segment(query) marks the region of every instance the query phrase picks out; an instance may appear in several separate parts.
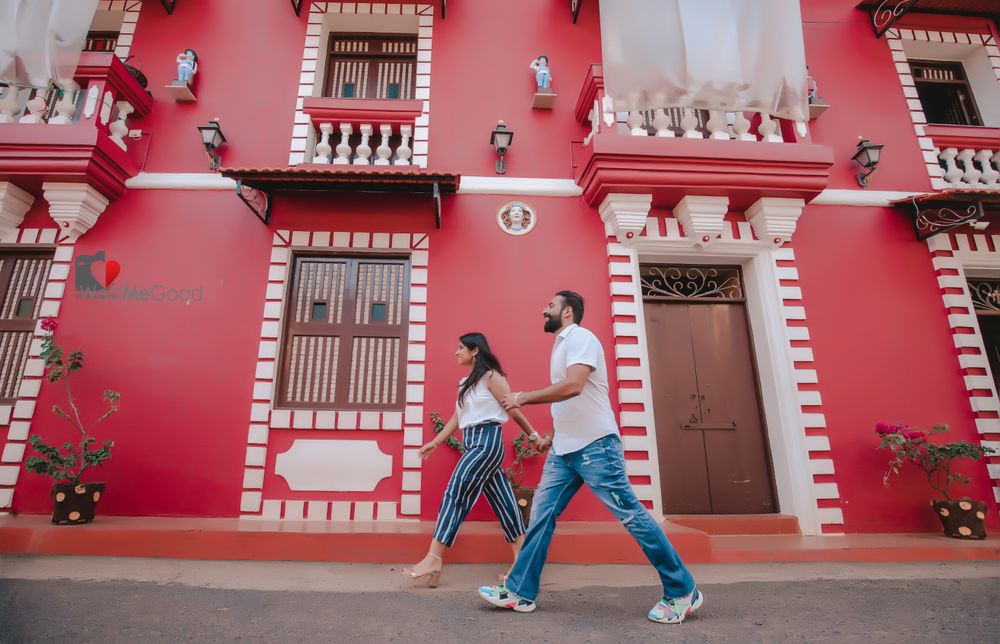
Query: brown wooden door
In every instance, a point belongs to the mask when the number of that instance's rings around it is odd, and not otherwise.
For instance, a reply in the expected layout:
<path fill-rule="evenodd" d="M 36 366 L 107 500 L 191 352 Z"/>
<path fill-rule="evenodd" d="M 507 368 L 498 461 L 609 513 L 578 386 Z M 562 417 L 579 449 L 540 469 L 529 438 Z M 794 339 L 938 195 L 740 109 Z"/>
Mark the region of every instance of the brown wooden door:
<path fill-rule="evenodd" d="M 668 514 L 738 514 L 775 512 L 771 471 L 761 416 L 756 375 L 743 302 L 669 302 L 648 300 L 644 303 L 664 512 Z"/>

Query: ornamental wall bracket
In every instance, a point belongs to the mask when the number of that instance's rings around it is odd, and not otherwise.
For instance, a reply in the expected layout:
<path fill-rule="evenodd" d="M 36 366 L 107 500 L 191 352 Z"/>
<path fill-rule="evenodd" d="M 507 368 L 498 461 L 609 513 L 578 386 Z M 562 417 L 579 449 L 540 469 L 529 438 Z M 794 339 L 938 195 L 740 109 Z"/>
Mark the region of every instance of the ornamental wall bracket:
<path fill-rule="evenodd" d="M 915 234 L 918 241 L 924 241 L 938 234 L 947 232 L 964 225 L 969 225 L 981 229 L 988 225 L 988 216 L 1000 209 L 1000 192 L 963 189 L 953 189 L 935 193 L 922 194 L 893 202 L 892 204 L 910 211 Z"/>
<path fill-rule="evenodd" d="M 254 188 L 244 185 L 242 179 L 237 179 L 236 184 L 236 192 L 241 201 L 266 225 L 270 223 L 271 209 L 271 201 L 270 194 L 265 190 L 258 188 Z"/>
<path fill-rule="evenodd" d="M 867 0 L 861 3 L 860 8 L 867 8 L 870 12 L 873 29 L 876 38 L 880 38 L 887 32 L 907 13 L 915 8 L 920 0 Z"/>
<path fill-rule="evenodd" d="M 641 232 L 645 227 L 652 203 L 652 194 L 609 193 L 604 199 L 598 209 L 602 220 L 606 225 L 611 233 L 615 235 L 619 242 L 626 245 L 632 244 L 639 236 Z"/>

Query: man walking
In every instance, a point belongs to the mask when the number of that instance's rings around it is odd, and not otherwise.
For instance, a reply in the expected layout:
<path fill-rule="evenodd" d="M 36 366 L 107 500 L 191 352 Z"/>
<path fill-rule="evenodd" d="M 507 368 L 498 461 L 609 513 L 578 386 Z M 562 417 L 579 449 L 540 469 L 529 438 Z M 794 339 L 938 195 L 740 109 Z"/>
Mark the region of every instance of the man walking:
<path fill-rule="evenodd" d="M 511 393 L 501 402 L 507 410 L 529 404 L 550 404 L 555 432 L 540 482 L 534 496 L 529 528 L 519 555 L 504 585 L 479 588 L 479 595 L 492 605 L 528 613 L 535 609 L 540 577 L 557 519 L 584 482 L 634 537 L 658 573 L 664 589 L 664 597 L 648 612 L 648 619 L 663 623 L 679 623 L 703 603 L 703 596 L 664 533 L 635 495 L 626 475 L 622 443 L 609 399 L 606 363 L 600 342 L 592 332 L 578 325 L 583 320 L 584 302 L 581 296 L 571 291 L 559 291 L 543 311 L 545 332 L 556 334 L 550 365 L 551 386 L 534 391 Z M 544 439 L 540 449 L 549 449 L 548 439 Z"/>

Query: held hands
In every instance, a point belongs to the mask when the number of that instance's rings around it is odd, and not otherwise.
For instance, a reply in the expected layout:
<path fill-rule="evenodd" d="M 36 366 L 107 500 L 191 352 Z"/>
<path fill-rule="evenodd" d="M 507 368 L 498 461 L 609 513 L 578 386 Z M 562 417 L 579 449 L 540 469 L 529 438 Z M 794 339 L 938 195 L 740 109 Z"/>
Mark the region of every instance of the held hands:
<path fill-rule="evenodd" d="M 432 440 L 421 447 L 418 451 L 418 453 L 422 460 L 427 460 L 433 452 L 437 449 L 438 445 Z"/>
<path fill-rule="evenodd" d="M 518 398 L 524 395 L 520 392 L 512 392 L 504 396 L 500 401 L 503 408 L 507 411 L 514 409 L 520 408 L 522 405 Z"/>
<path fill-rule="evenodd" d="M 552 441 L 550 436 L 540 436 L 537 432 L 529 436 L 529 442 L 535 450 L 541 453 L 547 452 L 551 447 Z"/>

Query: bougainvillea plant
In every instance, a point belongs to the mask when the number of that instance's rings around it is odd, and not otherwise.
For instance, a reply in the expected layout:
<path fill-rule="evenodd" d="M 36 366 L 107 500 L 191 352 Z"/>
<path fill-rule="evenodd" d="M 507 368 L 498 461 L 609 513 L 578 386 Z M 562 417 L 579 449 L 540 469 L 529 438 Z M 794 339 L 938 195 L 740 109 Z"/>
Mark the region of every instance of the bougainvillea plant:
<path fill-rule="evenodd" d="M 948 425 L 936 425 L 929 432 L 904 424 L 896 424 L 879 422 L 874 429 L 880 440 L 880 448 L 892 450 L 893 456 L 889 462 L 889 467 L 883 478 L 883 484 L 888 486 L 891 475 L 899 474 L 904 464 L 909 462 L 921 469 L 925 474 L 932 489 L 938 492 L 948 501 L 952 500 L 949 491 L 951 483 L 956 482 L 968 484 L 971 479 L 961 474 L 952 472 L 951 468 L 954 460 L 960 458 L 976 460 L 992 454 L 993 450 L 964 441 L 940 444 L 930 442 L 929 437 L 948 431 Z"/>
<path fill-rule="evenodd" d="M 90 467 L 100 467 L 110 456 L 110 449 L 115 443 L 106 439 L 100 447 L 93 449 L 92 445 L 98 441 L 89 435 L 93 427 L 118 411 L 120 394 L 109 389 L 104 390 L 103 399 L 108 405 L 108 410 L 88 427 L 83 422 L 71 388 L 71 376 L 83 367 L 84 355 L 78 350 L 68 354 L 56 343 L 54 335 L 57 328 L 56 319 L 46 318 L 41 321 L 41 328 L 49 334 L 42 338 L 40 356 L 45 364 L 45 378 L 50 383 L 62 382 L 65 388 L 69 413 L 56 403 L 52 408 L 53 413 L 69 422 L 80 435 L 80 442 L 76 445 L 68 441 L 60 447 L 48 444 L 37 435 L 30 436 L 29 442 L 37 453 L 26 460 L 26 466 L 29 471 L 49 476 L 56 482 L 67 481 L 78 485 L 84 471 Z"/>

